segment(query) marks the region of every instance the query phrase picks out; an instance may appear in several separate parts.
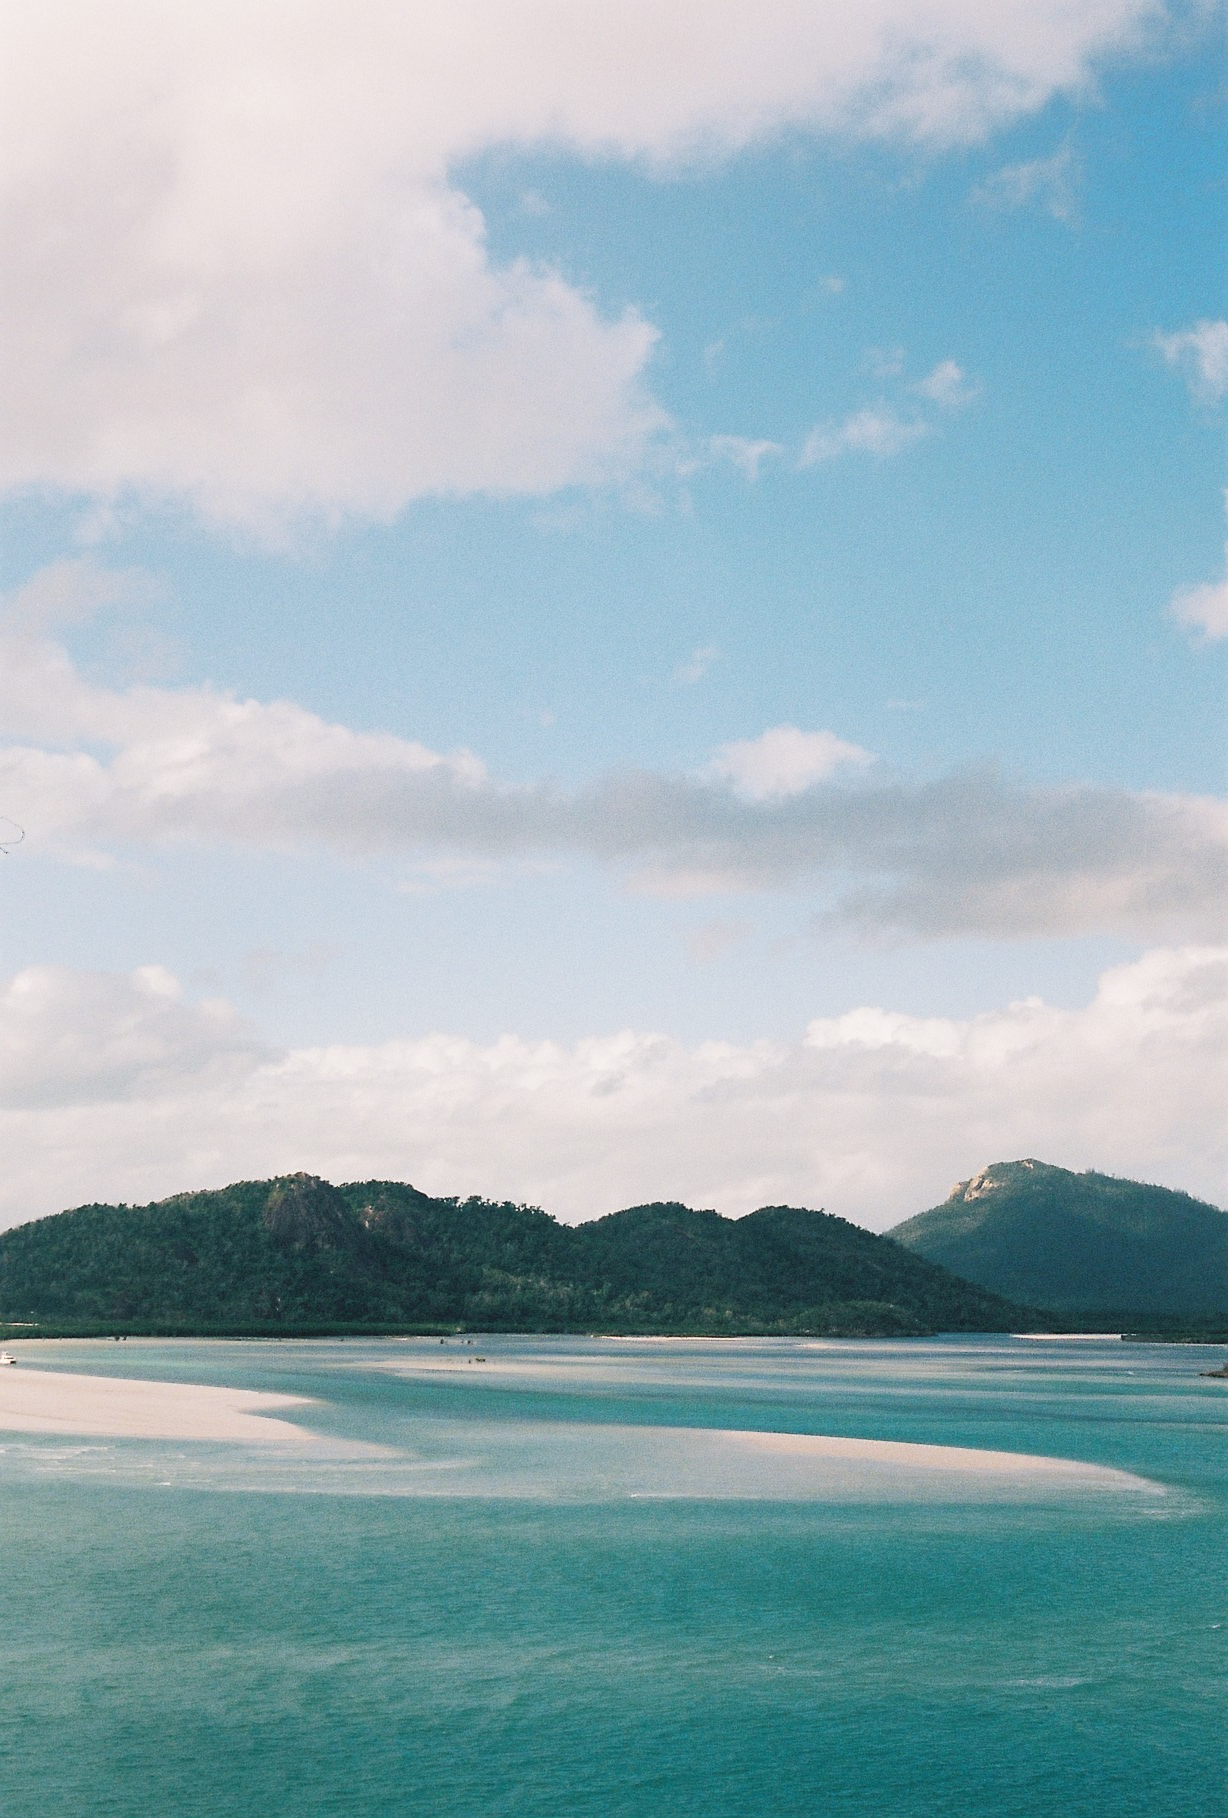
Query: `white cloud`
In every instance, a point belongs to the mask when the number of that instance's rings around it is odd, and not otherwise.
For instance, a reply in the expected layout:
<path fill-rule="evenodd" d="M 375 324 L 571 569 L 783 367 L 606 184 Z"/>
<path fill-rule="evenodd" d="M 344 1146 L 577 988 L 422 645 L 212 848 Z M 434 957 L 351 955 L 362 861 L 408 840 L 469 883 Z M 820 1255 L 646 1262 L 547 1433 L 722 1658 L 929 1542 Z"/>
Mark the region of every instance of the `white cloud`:
<path fill-rule="evenodd" d="M 1222 579 L 1178 589 L 1169 602 L 1169 612 L 1177 622 L 1210 642 L 1228 637 L 1228 544 L 1225 548 L 1225 574 Z M 1228 509 L 1228 490 L 1223 497 Z"/>
<path fill-rule="evenodd" d="M 26 637 L 84 623 L 110 607 L 157 602 L 163 594 L 152 574 L 142 568 L 110 569 L 87 557 L 61 559 L 39 569 L 30 579 L 3 600 L 3 631 Z"/>
<path fill-rule="evenodd" d="M 1157 331 L 1153 341 L 1168 365 L 1181 371 L 1194 398 L 1206 403 L 1217 403 L 1228 390 L 1228 321 L 1203 319 L 1185 330 L 1169 334 Z"/>
<path fill-rule="evenodd" d="M 883 380 L 898 377 L 904 372 L 906 364 L 906 353 L 904 348 L 898 345 L 889 347 L 873 347 L 866 350 L 861 362 L 862 370 L 875 379 Z"/>
<path fill-rule="evenodd" d="M 627 1032 L 565 1044 L 506 1036 L 485 1046 L 447 1034 L 271 1054 L 244 1040 L 221 1007 L 193 1010 L 164 978 L 152 989 L 142 975 L 76 984 L 70 975 L 22 975 L 0 994 L 0 1136 L 7 1162 L 0 1184 L 0 1221 L 12 1222 L 92 1198 L 135 1200 L 303 1168 L 338 1179 L 403 1178 L 438 1193 L 475 1191 L 539 1203 L 572 1219 L 663 1196 L 739 1214 L 764 1203 L 816 1204 L 880 1228 L 935 1201 L 984 1162 L 1026 1155 L 1167 1182 L 1224 1202 L 1228 1147 L 1222 1110 L 1228 1091 L 1228 949 L 1160 950 L 1106 973 L 1089 1005 L 1062 1010 L 1033 999 L 964 1019 L 918 1018 L 870 1006 L 813 1022 L 801 1041 L 682 1044 L 664 1035 Z M 76 1067 L 74 1056 L 116 1055 L 114 1066 Z M 46 1056 L 69 1054 L 58 1073 Z"/>
<path fill-rule="evenodd" d="M 75 972 L 59 966 L 35 966 L 7 981 L 0 996 L 0 1104 L 7 1110 L 152 1100 L 185 1088 L 202 1091 L 243 1076 L 271 1053 L 221 1000 L 188 1002 L 177 980 L 160 966 L 146 966 L 128 975 Z"/>
<path fill-rule="evenodd" d="M 709 437 L 705 445 L 709 460 L 716 462 L 727 462 L 735 467 L 752 483 L 758 479 L 760 467 L 765 459 L 778 457 L 785 452 L 782 444 L 771 440 L 748 438 L 740 435 L 722 434 Z"/>
<path fill-rule="evenodd" d="M 1177 622 L 1199 633 L 1208 640 L 1228 639 L 1228 577 L 1221 580 L 1177 590 L 1170 603 L 1170 611 Z M 1228 550 L 1226 550 L 1226 567 L 1228 567 Z"/>
<path fill-rule="evenodd" d="M 969 380 L 962 367 L 954 360 L 948 358 L 938 363 L 930 373 L 913 387 L 915 392 L 943 409 L 959 409 L 974 401 L 980 390 L 979 385 Z"/>
<path fill-rule="evenodd" d="M 805 467 L 834 460 L 846 453 L 860 453 L 882 458 L 897 454 L 929 433 L 929 426 L 922 420 L 904 418 L 892 407 L 881 404 L 857 410 L 839 423 L 816 426 L 804 442 L 799 458 L 799 466 Z"/>
<path fill-rule="evenodd" d="M 722 659 L 722 651 L 715 644 L 696 647 L 687 661 L 677 666 L 673 672 L 675 681 L 687 686 L 693 686 L 705 679 L 714 664 Z"/>
<path fill-rule="evenodd" d="M 762 462 L 785 455 L 784 445 L 776 441 L 728 433 L 715 434 L 691 443 L 676 439 L 673 446 L 663 445 L 654 464 L 684 480 L 703 470 L 721 466 L 733 466 L 750 484 L 758 481 Z"/>
<path fill-rule="evenodd" d="M 804 442 L 797 459 L 799 469 L 830 462 L 850 453 L 869 455 L 879 459 L 894 456 L 931 433 L 933 422 L 916 414 L 915 407 L 906 414 L 888 402 L 881 401 L 854 411 L 841 421 L 816 425 Z M 908 387 L 909 392 L 941 410 L 954 410 L 968 405 L 979 395 L 980 388 L 953 358 L 940 361 L 927 376 Z M 907 359 L 903 348 L 871 348 L 863 360 L 864 369 L 880 379 L 898 378 L 904 371 Z"/>
<path fill-rule="evenodd" d="M 731 742 L 718 749 L 712 764 L 713 773 L 729 780 L 740 795 L 754 801 L 777 799 L 798 794 L 845 766 L 863 766 L 871 761 L 869 753 L 827 731 L 807 732 L 789 724 L 769 729 L 753 740 Z"/>
<path fill-rule="evenodd" d="M 186 497 L 204 512 L 273 529 L 298 512 L 388 517 L 422 493 L 537 492 L 624 475 L 665 419 L 643 386 L 655 331 L 633 313 L 614 318 L 555 270 L 489 256 L 482 218 L 456 182 L 462 161 L 492 146 L 558 145 L 582 156 L 649 160 L 660 167 L 732 153 L 792 128 L 935 145 L 971 143 L 1061 94 L 1087 92 L 1103 59 L 1136 51 L 1169 22 L 1160 0 L 849 0 L 716 0 L 698 13 L 688 0 L 520 1 L 283 0 L 168 6 L 157 0 L 45 0 L 0 19 L 0 234 L 7 256 L 0 320 L 0 486 Z"/>
<path fill-rule="evenodd" d="M 1002 166 L 972 192 L 971 201 L 994 209 L 1012 209 L 1034 206 L 1041 208 L 1056 220 L 1068 222 L 1077 216 L 1081 170 L 1071 144 L 1068 139 L 1049 157 Z"/>
<path fill-rule="evenodd" d="M 117 850 L 187 842 L 263 850 L 325 850 L 350 859 L 387 853 L 415 861 L 421 878 L 441 864 L 468 882 L 488 863 L 588 858 L 615 867 L 639 888 L 674 894 L 735 890 L 805 890 L 830 914 L 858 927 L 920 936 L 1069 934 L 1100 928 L 1151 939 L 1221 939 L 1228 900 L 1228 805 L 1223 800 L 1080 784 L 1032 788 L 982 769 L 915 783 L 876 772 L 832 778 L 836 763 L 854 766 L 864 755 L 832 733 L 783 727 L 720 748 L 707 777 L 621 770 L 568 793 L 550 782 L 516 786 L 493 779 L 471 751 L 441 753 L 397 734 L 353 731 L 288 702 L 240 701 L 207 686 L 101 688 L 81 676 L 61 644 L 21 623 L 23 592 L 16 620 L 0 634 L 0 747 L 0 804 L 26 832 L 29 857 L 43 851 L 96 862 Z M 82 591 L 103 585 L 85 573 Z"/>

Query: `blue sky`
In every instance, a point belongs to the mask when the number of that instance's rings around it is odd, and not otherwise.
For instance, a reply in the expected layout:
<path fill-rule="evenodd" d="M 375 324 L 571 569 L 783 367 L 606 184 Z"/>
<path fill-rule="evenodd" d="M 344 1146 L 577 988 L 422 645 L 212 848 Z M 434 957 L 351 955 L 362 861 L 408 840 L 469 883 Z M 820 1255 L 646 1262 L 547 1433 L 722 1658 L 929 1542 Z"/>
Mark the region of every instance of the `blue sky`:
<path fill-rule="evenodd" d="M 91 9 L 65 3 L 18 38 L 10 129 L 9 449 L 0 451 L 4 632 L 0 809 L 26 830 L 0 875 L 1 1121 L 23 1156 L 3 1217 L 303 1166 L 537 1199 L 571 1218 L 669 1193 L 739 1212 L 778 1196 L 889 1224 L 988 1161 L 1025 1151 L 1228 1196 L 1221 1120 L 1225 982 L 1224 222 L 1222 18 L 1217 9 L 1016 0 L 988 21 L 950 5 L 714 7 L 701 45 L 693 9 L 610 3 L 567 25 L 547 2 L 523 7 L 516 41 L 483 5 L 406 18 L 373 0 L 353 14 L 315 5 L 318 44 L 295 33 L 293 8 L 159 21 L 126 3 L 104 46 Z"/>

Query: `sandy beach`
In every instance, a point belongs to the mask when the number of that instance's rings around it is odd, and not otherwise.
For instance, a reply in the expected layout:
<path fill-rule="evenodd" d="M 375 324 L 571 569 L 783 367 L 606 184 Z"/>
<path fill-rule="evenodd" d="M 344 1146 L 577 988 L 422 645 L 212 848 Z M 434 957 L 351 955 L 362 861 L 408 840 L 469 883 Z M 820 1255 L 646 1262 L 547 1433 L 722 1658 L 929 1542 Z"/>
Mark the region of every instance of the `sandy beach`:
<path fill-rule="evenodd" d="M 76 1374 L 19 1366 L 0 1369 L 0 1432 L 57 1433 L 65 1436 L 248 1442 L 269 1445 L 313 1445 L 314 1435 L 288 1421 L 274 1416 L 273 1411 L 309 1405 L 305 1398 L 220 1387 Z"/>

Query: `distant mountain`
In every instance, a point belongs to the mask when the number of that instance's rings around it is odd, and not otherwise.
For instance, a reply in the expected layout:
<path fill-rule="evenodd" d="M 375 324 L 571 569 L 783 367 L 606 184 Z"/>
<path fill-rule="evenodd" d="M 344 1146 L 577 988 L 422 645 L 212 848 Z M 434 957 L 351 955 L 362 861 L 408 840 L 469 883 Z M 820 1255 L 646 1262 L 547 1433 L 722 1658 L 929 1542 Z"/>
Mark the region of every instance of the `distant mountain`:
<path fill-rule="evenodd" d="M 1228 1313 L 1228 1213 L 1177 1191 L 1090 1172 L 1076 1173 L 1034 1160 L 995 1164 L 955 1187 L 945 1202 L 902 1223 L 888 1234 L 901 1245 L 994 1292 L 1063 1313 L 1186 1316 Z"/>
<path fill-rule="evenodd" d="M 0 1234 L 0 1321 L 35 1321 L 44 1325 L 189 1330 L 283 1330 L 330 1327 L 460 1326 L 487 1330 L 907 1335 L 939 1330 L 1002 1330 L 1030 1322 L 1026 1312 L 870 1232 L 822 1212 L 773 1206 L 736 1221 L 671 1203 L 638 1206 L 577 1227 L 563 1225 L 539 1209 L 478 1199 L 435 1199 L 400 1183 L 372 1182 L 337 1187 L 311 1176 L 299 1175 L 170 1198 L 144 1207 L 90 1205 Z"/>

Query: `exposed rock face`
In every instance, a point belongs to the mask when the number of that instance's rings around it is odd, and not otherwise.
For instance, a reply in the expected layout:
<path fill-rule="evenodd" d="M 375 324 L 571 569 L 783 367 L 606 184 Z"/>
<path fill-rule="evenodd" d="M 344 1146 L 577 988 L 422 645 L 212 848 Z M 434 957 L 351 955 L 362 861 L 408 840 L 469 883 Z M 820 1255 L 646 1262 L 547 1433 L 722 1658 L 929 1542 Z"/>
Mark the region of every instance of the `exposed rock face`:
<path fill-rule="evenodd" d="M 356 1224 L 354 1213 L 332 1183 L 303 1172 L 275 1180 L 271 1185 L 262 1219 L 263 1224 L 278 1245 L 287 1249 L 316 1251 L 322 1248 L 344 1248 L 352 1246 Z"/>
<path fill-rule="evenodd" d="M 1127 1320 L 1131 1315 L 1198 1316 L 1228 1312 L 1228 1214 L 1177 1191 L 1090 1172 L 1077 1173 L 1029 1158 L 987 1167 L 954 1188 L 945 1202 L 895 1228 L 889 1235 L 909 1249 L 994 1292 L 1029 1305 L 1047 1307 L 1059 1313 L 1097 1313 Z"/>
<path fill-rule="evenodd" d="M 967 1181 L 958 1183 L 952 1188 L 949 1199 L 971 1202 L 981 1199 L 1012 1184 L 1022 1172 L 1039 1170 L 1059 1174 L 1065 1171 L 1050 1168 L 1034 1159 L 1024 1159 L 1015 1162 L 990 1164 Z"/>

